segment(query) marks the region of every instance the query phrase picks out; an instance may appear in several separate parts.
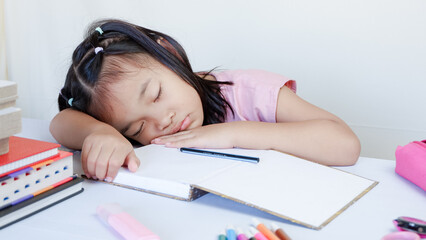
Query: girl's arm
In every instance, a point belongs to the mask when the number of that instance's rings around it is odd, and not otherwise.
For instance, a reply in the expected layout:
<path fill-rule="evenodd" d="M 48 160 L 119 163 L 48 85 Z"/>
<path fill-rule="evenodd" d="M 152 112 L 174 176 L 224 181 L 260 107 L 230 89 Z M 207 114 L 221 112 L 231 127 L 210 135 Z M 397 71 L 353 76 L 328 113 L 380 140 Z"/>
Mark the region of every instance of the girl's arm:
<path fill-rule="evenodd" d="M 235 146 L 247 148 L 272 149 L 285 152 L 316 162 L 327 165 L 353 165 L 358 159 L 360 152 L 360 143 L 357 137 L 345 122 L 334 115 L 307 102 L 302 99 L 286 87 L 282 87 L 279 94 L 277 109 L 277 123 L 241 122 L 236 122 L 234 128 L 238 128 L 238 136 L 235 136 Z"/>
<path fill-rule="evenodd" d="M 176 134 L 155 139 L 153 143 L 174 147 L 224 148 L 238 147 L 252 149 L 271 149 L 281 151 L 287 153 L 312 161 L 326 165 L 352 165 L 357 161 L 360 151 L 360 144 L 358 138 L 346 124 L 340 119 L 332 114 L 313 105 L 303 100 L 286 87 L 282 87 L 279 94 L 277 109 L 277 123 L 256 122 L 250 121 L 243 121 L 224 123 L 209 125 Z"/>
<path fill-rule="evenodd" d="M 136 171 L 140 163 L 133 150 L 133 147 L 130 142 L 111 126 L 81 112 L 70 109 L 65 109 L 58 113 L 52 120 L 50 124 L 50 131 L 55 139 L 61 144 L 69 148 L 82 150 L 81 155 L 82 167 L 88 178 L 92 177 L 97 179 L 111 181 L 115 176 L 122 165 L 127 165 L 131 171 Z"/>

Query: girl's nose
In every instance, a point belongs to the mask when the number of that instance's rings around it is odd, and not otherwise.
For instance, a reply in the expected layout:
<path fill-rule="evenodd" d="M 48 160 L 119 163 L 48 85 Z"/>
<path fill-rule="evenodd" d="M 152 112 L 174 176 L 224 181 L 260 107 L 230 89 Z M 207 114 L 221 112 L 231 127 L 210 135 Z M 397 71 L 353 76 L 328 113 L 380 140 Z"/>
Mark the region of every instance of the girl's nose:
<path fill-rule="evenodd" d="M 164 130 L 168 127 L 173 123 L 173 117 L 177 114 L 174 112 L 170 112 L 166 114 L 166 116 L 161 119 L 160 118 L 159 124 L 159 128 L 160 130 Z"/>

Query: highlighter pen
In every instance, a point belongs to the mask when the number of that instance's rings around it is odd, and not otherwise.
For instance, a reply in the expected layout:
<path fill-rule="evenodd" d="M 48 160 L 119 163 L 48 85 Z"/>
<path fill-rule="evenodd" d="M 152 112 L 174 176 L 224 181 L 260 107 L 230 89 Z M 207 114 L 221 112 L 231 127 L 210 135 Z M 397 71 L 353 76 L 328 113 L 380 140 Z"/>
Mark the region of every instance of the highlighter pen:
<path fill-rule="evenodd" d="M 240 228 L 237 228 L 236 231 L 237 236 L 237 240 L 249 240 L 247 237 Z"/>
<path fill-rule="evenodd" d="M 271 224 L 273 230 L 277 236 L 278 236 L 280 240 L 291 240 L 291 238 L 280 228 L 274 223 Z"/>
<path fill-rule="evenodd" d="M 236 240 L 237 238 L 236 239 L 236 234 L 234 229 L 232 225 L 228 225 L 226 229 L 226 233 L 227 237 L 228 240 Z"/>
<path fill-rule="evenodd" d="M 242 161 L 252 163 L 258 163 L 260 158 L 256 157 L 248 156 L 232 154 L 228 153 L 219 152 L 203 150 L 191 148 L 185 148 L 184 147 L 180 148 L 181 152 L 211 157 L 223 158 L 228 159 Z"/>
<path fill-rule="evenodd" d="M 277 236 L 262 223 L 261 223 L 255 218 L 252 219 L 253 224 L 267 239 L 272 240 L 280 240 Z"/>
<path fill-rule="evenodd" d="M 111 203 L 109 204 L 103 204 L 98 206 L 96 210 L 98 216 L 105 222 L 121 235 L 124 239 L 129 240 L 161 240 L 158 236 L 153 233 L 143 225 L 130 215 L 122 210 L 119 204 L 115 203 Z"/>
<path fill-rule="evenodd" d="M 251 226 L 250 229 L 251 232 L 257 240 L 268 240 L 264 235 L 255 228 Z"/>

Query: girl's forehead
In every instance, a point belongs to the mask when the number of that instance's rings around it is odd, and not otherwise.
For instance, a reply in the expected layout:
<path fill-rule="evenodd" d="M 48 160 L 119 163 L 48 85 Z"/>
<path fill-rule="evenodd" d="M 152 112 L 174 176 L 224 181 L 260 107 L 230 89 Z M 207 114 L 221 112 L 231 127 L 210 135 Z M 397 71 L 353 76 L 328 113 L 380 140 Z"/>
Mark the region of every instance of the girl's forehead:
<path fill-rule="evenodd" d="M 124 99 L 129 99 L 140 89 L 140 85 L 147 81 L 145 81 L 141 78 L 126 77 L 122 77 L 122 78 L 108 85 L 107 87 L 113 96 L 118 97 L 121 99 L 126 98 Z"/>
<path fill-rule="evenodd" d="M 121 55 L 112 55 L 105 57 L 101 71 L 100 75 L 100 79 L 115 78 L 131 74 L 137 73 L 141 69 L 151 68 L 155 65 L 156 61 L 151 57 L 145 54 L 123 54 Z"/>

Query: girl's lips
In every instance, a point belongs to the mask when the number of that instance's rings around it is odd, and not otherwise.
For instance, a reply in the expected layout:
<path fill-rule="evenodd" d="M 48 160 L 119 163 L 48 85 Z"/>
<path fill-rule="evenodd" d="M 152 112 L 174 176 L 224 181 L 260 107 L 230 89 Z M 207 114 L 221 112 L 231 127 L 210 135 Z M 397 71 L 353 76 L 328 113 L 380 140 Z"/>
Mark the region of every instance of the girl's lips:
<path fill-rule="evenodd" d="M 183 131 L 187 129 L 191 123 L 191 118 L 190 120 L 189 116 L 186 116 L 184 120 L 183 120 L 181 125 L 179 131 Z"/>
<path fill-rule="evenodd" d="M 191 118 L 190 120 L 189 115 L 185 117 L 179 124 L 175 125 L 171 132 L 170 131 L 169 135 L 174 134 L 180 131 L 183 131 L 187 129 L 191 123 Z"/>

